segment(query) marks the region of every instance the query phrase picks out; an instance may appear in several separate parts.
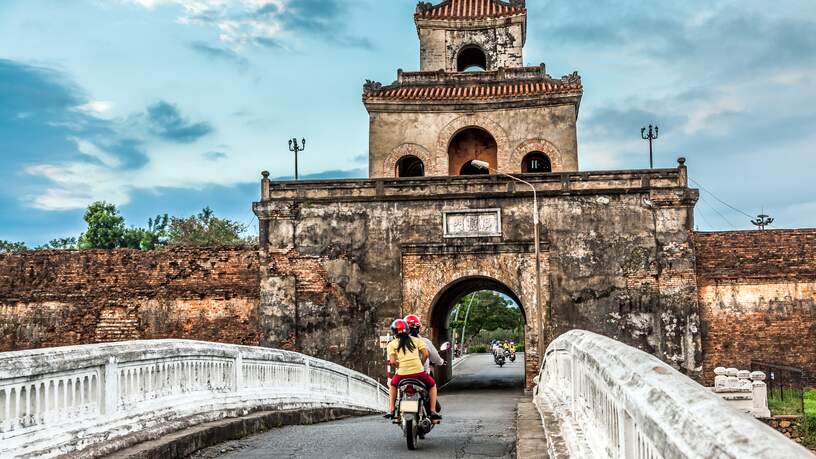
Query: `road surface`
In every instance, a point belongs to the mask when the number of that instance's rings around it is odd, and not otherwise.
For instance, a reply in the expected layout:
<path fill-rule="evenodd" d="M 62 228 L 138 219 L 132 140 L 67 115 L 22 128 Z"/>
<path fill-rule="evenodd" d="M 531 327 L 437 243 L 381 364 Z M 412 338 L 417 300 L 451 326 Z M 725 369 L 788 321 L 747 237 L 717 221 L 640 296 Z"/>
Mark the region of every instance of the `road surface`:
<path fill-rule="evenodd" d="M 524 372 L 522 356 L 502 368 L 495 365 L 490 354 L 474 354 L 454 369 L 454 378 L 442 391 L 440 400 L 443 405 L 443 423 L 435 428 L 421 444 L 417 453 L 407 450 L 405 439 L 400 429 L 377 416 L 362 417 L 308 426 L 289 426 L 203 450 L 195 454 L 194 458 L 241 459 L 264 458 L 438 458 L 512 458 L 515 446 L 515 409 L 522 390 Z"/>

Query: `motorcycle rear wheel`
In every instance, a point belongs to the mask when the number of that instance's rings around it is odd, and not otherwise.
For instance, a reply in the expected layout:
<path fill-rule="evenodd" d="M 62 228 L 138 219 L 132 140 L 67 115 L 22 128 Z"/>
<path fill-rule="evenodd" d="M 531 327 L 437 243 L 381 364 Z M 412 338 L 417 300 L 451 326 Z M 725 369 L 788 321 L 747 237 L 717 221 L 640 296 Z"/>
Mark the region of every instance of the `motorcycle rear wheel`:
<path fill-rule="evenodd" d="M 415 450 L 417 447 L 417 440 L 418 432 L 417 434 L 418 427 L 413 419 L 408 419 L 410 420 L 406 420 L 405 429 L 404 428 L 407 442 L 407 446 L 409 450 Z"/>

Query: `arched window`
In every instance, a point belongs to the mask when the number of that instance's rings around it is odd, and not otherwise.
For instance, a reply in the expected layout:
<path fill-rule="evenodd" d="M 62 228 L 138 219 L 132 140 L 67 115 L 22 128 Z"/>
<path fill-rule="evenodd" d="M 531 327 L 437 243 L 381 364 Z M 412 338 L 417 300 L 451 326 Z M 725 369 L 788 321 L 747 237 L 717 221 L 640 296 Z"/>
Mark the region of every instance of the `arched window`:
<path fill-rule="evenodd" d="M 396 164 L 396 177 L 422 177 L 425 175 L 424 164 L 418 157 L 411 155 L 407 155 L 399 159 Z"/>
<path fill-rule="evenodd" d="M 488 69 L 487 57 L 484 51 L 479 46 L 473 45 L 465 45 L 459 52 L 457 58 L 457 69 L 459 72 L 468 71 L 476 71 L 481 70 L 483 71 Z"/>
<path fill-rule="evenodd" d="M 498 148 L 497 143 L 493 136 L 488 132 L 478 127 L 469 127 L 458 132 L 451 140 L 448 148 L 449 170 L 449 175 L 453 176 L 458 175 L 477 175 L 489 173 L 487 171 L 474 167 L 471 163 L 472 160 L 478 160 L 486 162 L 495 169 L 498 163 L 497 158 Z"/>
<path fill-rule="evenodd" d="M 523 158 L 521 167 L 522 173 L 547 173 L 552 172 L 552 167 L 550 159 L 543 152 L 537 151 L 529 153 Z"/>

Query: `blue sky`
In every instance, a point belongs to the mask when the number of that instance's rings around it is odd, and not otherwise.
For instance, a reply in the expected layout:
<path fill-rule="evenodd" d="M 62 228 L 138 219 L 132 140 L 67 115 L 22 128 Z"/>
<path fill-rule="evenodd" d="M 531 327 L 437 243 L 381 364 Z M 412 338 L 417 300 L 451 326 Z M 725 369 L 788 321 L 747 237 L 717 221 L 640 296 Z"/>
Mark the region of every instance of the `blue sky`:
<path fill-rule="evenodd" d="M 392 82 L 397 68 L 418 69 L 418 43 L 412 19 L 414 0 L 0 0 L 0 238 L 37 244 L 83 231 L 82 209 L 96 199 L 118 203 L 129 224 L 142 225 L 154 214 L 190 215 L 209 204 L 219 214 L 256 226 L 249 204 L 258 197 L 259 172 L 265 168 L 278 177 L 292 175 L 292 159 L 285 141 L 294 136 L 309 139 L 301 161 L 301 174 L 316 177 L 350 177 L 366 175 L 368 119 L 360 98 L 364 79 Z M 645 143 L 639 138 L 641 126 L 655 122 L 662 128 L 656 149 L 657 166 L 675 166 L 677 156 L 687 156 L 691 177 L 722 200 L 754 216 L 763 208 L 777 218 L 776 227 L 816 226 L 816 194 L 813 190 L 816 150 L 816 5 L 812 0 L 693 0 L 677 2 L 570 0 L 531 0 L 525 61 L 530 64 L 545 62 L 554 76 L 580 71 L 586 88 L 579 121 L 579 154 L 582 170 L 646 167 L 649 162 Z M 704 191 L 695 220 L 700 230 L 749 228 L 748 219 Z"/>

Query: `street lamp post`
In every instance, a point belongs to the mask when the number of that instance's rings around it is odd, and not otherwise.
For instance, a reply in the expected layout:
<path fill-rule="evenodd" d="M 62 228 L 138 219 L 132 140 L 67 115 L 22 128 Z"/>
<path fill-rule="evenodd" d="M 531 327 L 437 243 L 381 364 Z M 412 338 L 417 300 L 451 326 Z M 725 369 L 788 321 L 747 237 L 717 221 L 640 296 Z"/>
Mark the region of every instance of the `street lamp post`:
<path fill-rule="evenodd" d="M 302 140 L 302 144 L 298 146 L 298 142 L 296 138 L 294 138 L 289 140 L 289 150 L 295 153 L 295 180 L 298 180 L 298 153 L 305 150 L 305 144 L 306 142 L 304 137 Z"/>
<path fill-rule="evenodd" d="M 650 125 L 648 127 L 648 135 L 647 132 L 647 128 L 643 127 L 641 132 L 643 140 L 648 140 L 649 144 L 650 164 L 650 168 L 653 169 L 654 168 L 653 161 L 653 142 L 658 139 L 659 135 L 659 127 Z"/>
<path fill-rule="evenodd" d="M 533 213 L 534 233 L 535 255 L 536 281 L 536 301 L 535 299 L 536 308 L 539 313 L 537 332 L 539 341 L 538 344 L 539 364 L 541 364 L 543 359 L 543 350 L 541 349 L 543 342 L 543 322 L 544 318 L 541 306 L 541 275 L 540 252 L 540 238 L 539 209 L 536 188 L 530 183 L 517 177 L 502 172 L 490 167 L 489 163 L 478 160 L 474 160 L 470 163 L 475 167 L 481 169 L 495 172 L 497 174 L 504 176 L 528 186 L 532 189 L 533 195 Z"/>

